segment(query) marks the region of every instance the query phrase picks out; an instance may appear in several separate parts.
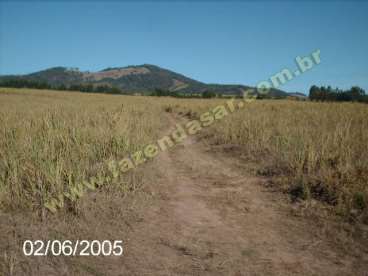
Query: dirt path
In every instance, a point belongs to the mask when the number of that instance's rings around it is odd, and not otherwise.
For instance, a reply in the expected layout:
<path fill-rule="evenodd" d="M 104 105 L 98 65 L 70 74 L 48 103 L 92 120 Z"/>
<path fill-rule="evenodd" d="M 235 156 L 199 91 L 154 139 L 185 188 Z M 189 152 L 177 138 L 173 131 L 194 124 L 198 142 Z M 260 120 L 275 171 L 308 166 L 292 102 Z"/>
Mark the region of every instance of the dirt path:
<path fill-rule="evenodd" d="M 202 142 L 198 142 L 192 137 L 171 151 L 160 154 L 150 166 L 154 170 L 150 184 L 157 195 L 151 206 L 134 227 L 126 243 L 126 248 L 122 271 L 129 275 L 363 275 L 364 265 L 362 261 L 342 253 L 326 241 L 319 239 L 315 229 L 304 219 L 291 215 L 289 205 L 278 195 L 267 190 L 262 183 L 262 179 L 251 177 L 243 170 L 237 160 L 214 152 Z"/>

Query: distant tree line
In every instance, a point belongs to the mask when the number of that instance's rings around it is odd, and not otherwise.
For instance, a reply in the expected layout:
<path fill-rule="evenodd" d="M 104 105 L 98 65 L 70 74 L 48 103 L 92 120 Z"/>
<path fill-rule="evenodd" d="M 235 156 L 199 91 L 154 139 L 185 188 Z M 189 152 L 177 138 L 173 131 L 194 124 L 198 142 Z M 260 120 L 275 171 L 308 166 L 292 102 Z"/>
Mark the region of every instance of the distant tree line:
<path fill-rule="evenodd" d="M 17 78 L 4 79 L 0 80 L 0 87 L 24 88 L 39 89 L 57 90 L 64 91 L 76 91 L 94 93 L 122 94 L 123 93 L 121 89 L 117 87 L 113 87 L 106 85 L 94 85 L 90 83 L 84 84 L 74 84 L 66 85 L 64 84 L 52 85 L 44 81 L 39 81 Z M 156 88 L 155 90 L 148 95 L 155 96 L 169 96 L 179 98 L 207 98 L 222 97 L 222 95 L 218 93 L 211 91 L 207 90 L 201 93 L 181 93 L 174 91 L 165 90 L 165 89 Z"/>
<path fill-rule="evenodd" d="M 258 93 L 256 94 L 255 95 L 257 100 L 275 99 L 285 99 L 285 97 L 279 96 L 274 96 L 268 93 L 269 94 Z"/>
<path fill-rule="evenodd" d="M 46 82 L 40 81 L 32 81 L 25 79 L 5 79 L 0 81 L 0 87 L 7 87 L 22 88 L 26 88 L 45 89 L 50 89 L 50 85 Z"/>
<path fill-rule="evenodd" d="M 165 96 L 169 96 L 179 98 L 209 98 L 222 97 L 222 95 L 220 94 L 216 94 L 215 92 L 206 90 L 207 91 L 203 91 L 201 94 L 187 93 L 181 93 L 174 91 L 170 91 L 158 88 L 156 88 L 153 92 L 148 95 L 153 96 L 160 96 L 158 97 Z"/>
<path fill-rule="evenodd" d="M 0 87 L 24 88 L 41 89 L 57 90 L 66 91 L 75 91 L 95 93 L 121 94 L 122 90 L 117 87 L 113 87 L 106 85 L 81 84 L 73 84 L 66 86 L 65 84 L 53 85 L 43 81 L 38 81 L 23 79 L 5 79 L 0 81 Z"/>
<path fill-rule="evenodd" d="M 353 86 L 348 90 L 342 90 L 337 88 L 333 89 L 329 86 L 325 87 L 323 86 L 319 87 L 314 85 L 310 89 L 309 98 L 310 100 L 319 101 L 329 101 L 352 102 L 363 102 L 368 103 L 368 96 L 363 89 L 357 86 Z"/>

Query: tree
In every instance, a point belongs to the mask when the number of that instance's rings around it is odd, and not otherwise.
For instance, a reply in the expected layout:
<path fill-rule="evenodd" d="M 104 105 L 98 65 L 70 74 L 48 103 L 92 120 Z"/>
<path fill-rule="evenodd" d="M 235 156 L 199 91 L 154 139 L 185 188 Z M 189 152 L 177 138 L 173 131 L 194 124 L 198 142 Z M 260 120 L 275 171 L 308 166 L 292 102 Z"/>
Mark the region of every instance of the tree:
<path fill-rule="evenodd" d="M 67 90 L 67 88 L 65 84 L 61 84 L 57 86 L 54 88 L 57 90 Z"/>
<path fill-rule="evenodd" d="M 361 88 L 357 86 L 353 86 L 350 90 L 350 94 L 353 101 L 357 101 L 363 98 L 365 94 L 365 91 Z"/>
<path fill-rule="evenodd" d="M 357 86 L 353 86 L 350 90 L 346 90 L 344 91 L 337 88 L 332 90 L 331 86 L 326 87 L 322 86 L 318 87 L 314 85 L 310 88 L 310 91 L 309 96 L 310 100 L 327 101 L 352 101 L 367 102 L 367 95 L 365 95 L 365 91 L 361 88 Z"/>
<path fill-rule="evenodd" d="M 202 95 L 203 98 L 211 98 L 216 97 L 216 93 L 212 91 L 207 90 L 203 92 Z"/>
<path fill-rule="evenodd" d="M 95 92 L 104 93 L 108 92 L 110 89 L 110 87 L 106 85 L 99 85 L 95 88 Z"/>
<path fill-rule="evenodd" d="M 174 91 L 170 91 L 159 88 L 155 88 L 153 92 L 149 95 L 152 96 L 160 96 L 158 97 L 164 96 L 179 97 L 183 97 L 180 94 Z"/>
<path fill-rule="evenodd" d="M 318 98 L 320 90 L 316 85 L 315 85 L 311 86 L 311 87 L 309 91 L 309 96 L 310 100 L 318 100 Z"/>
<path fill-rule="evenodd" d="M 112 87 L 109 91 L 108 93 L 113 94 L 121 94 L 122 92 L 120 88 L 116 87 Z"/>

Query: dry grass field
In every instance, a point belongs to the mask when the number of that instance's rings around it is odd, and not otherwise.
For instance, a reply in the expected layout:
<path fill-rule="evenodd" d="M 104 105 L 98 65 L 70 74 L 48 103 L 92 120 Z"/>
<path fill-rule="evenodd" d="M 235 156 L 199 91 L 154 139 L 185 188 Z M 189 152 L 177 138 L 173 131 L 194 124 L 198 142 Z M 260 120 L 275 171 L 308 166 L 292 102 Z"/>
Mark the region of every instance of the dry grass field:
<path fill-rule="evenodd" d="M 76 201 L 65 200 L 65 205 L 54 213 L 44 206 L 51 198 L 57 198 L 73 190 L 77 184 L 93 176 L 109 176 L 109 160 L 119 160 L 155 141 L 179 123 L 199 118 L 201 114 L 226 101 L 226 99 L 178 99 L 163 97 L 126 96 L 2 88 L 0 95 L 0 275 L 244 275 L 313 275 L 360 274 L 367 269 L 367 252 L 363 245 L 367 240 L 368 208 L 368 152 L 366 144 L 368 137 L 368 107 L 362 104 L 322 103 L 262 100 L 249 103 L 206 128 L 180 145 L 114 180 L 108 181 L 98 189 L 87 193 Z M 23 240 L 48 239 L 119 239 L 127 242 L 128 250 L 123 259 L 98 257 L 89 258 L 64 256 L 42 258 L 22 256 L 21 248 Z M 326 216 L 347 225 L 344 229 L 359 229 L 359 236 L 343 242 L 332 226 L 333 238 L 317 234 L 320 223 L 292 213 L 290 205 L 299 204 L 312 209 L 315 203 L 325 211 Z"/>
<path fill-rule="evenodd" d="M 263 165 L 256 170 L 257 175 L 270 176 L 275 184 L 283 190 L 290 193 L 293 199 L 309 200 L 313 199 L 326 203 L 333 208 L 335 213 L 353 221 L 359 220 L 368 223 L 368 152 L 367 148 L 368 134 L 368 109 L 365 104 L 351 103 L 320 103 L 272 100 L 252 102 L 242 109 L 226 117 L 211 128 L 207 129 L 205 135 L 213 144 L 224 145 L 228 144 L 241 146 L 238 150 L 232 152 L 246 159 L 258 162 Z M 183 112 L 195 117 L 209 109 L 204 103 L 183 103 L 180 108 Z"/>
<path fill-rule="evenodd" d="M 159 99 L 151 99 L 150 104 L 146 98 L 134 97 L 122 97 L 99 95 L 85 95 L 81 93 L 60 93 L 53 91 L 2 89 L 0 95 L 1 144 L 0 148 L 1 160 L 0 168 L 1 174 L 1 188 L 0 203 L 3 210 L 30 209 L 44 214 L 44 204 L 50 198 L 56 198 L 63 193 L 69 191 L 75 184 L 99 173 L 106 174 L 107 170 L 106 164 L 109 159 L 118 159 L 136 150 L 141 146 L 153 140 L 165 124 L 165 120 L 162 116 L 162 109 Z M 120 188 L 127 191 L 136 184 L 126 181 Z"/>

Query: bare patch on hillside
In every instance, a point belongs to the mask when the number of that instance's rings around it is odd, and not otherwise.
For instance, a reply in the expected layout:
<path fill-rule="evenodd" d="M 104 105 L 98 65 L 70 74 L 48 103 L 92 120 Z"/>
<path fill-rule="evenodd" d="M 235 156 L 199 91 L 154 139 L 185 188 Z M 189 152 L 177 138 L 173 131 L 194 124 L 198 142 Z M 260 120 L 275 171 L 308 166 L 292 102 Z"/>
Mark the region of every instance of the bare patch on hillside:
<path fill-rule="evenodd" d="M 173 79 L 173 84 L 170 89 L 172 91 L 176 91 L 187 87 L 189 85 L 185 83 L 176 79 Z"/>
<path fill-rule="evenodd" d="M 132 66 L 132 68 L 112 69 L 113 70 L 104 71 L 89 73 L 84 73 L 82 77 L 88 81 L 97 81 L 108 78 L 111 79 L 118 79 L 124 76 L 132 75 L 147 74 L 151 71 L 147 68 L 143 67 L 137 68 L 133 68 Z"/>

